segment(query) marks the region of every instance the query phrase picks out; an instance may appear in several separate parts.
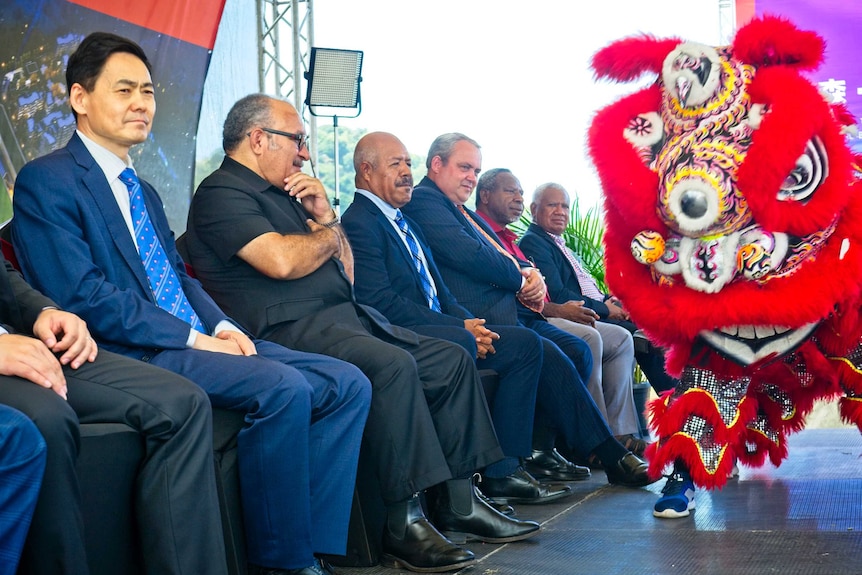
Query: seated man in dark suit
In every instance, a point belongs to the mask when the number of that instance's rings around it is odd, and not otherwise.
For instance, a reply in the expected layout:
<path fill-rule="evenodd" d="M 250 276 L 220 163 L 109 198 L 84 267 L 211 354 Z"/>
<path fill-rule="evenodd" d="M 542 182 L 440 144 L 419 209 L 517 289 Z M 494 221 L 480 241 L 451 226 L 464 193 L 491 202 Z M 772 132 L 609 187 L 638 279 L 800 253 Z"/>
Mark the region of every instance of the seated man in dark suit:
<path fill-rule="evenodd" d="M 542 313 L 552 325 L 587 341 L 593 358 L 593 369 L 586 382 L 591 395 L 617 438 L 628 449 L 642 457 L 648 443 L 640 438 L 639 423 L 633 395 L 634 345 L 631 334 L 622 327 L 597 321 L 598 315 L 581 302 L 571 301 L 562 306 L 553 301 L 546 301 Z M 519 181 L 509 169 L 496 168 L 482 173 L 477 185 L 476 200 L 476 213 L 481 216 L 494 232 L 501 244 L 510 254 L 524 261 L 529 259 L 515 243 L 517 235 L 506 227 L 521 217 L 523 210 L 523 190 Z"/>
<path fill-rule="evenodd" d="M 548 410 L 547 405 L 560 399 L 553 396 L 547 384 L 539 383 L 539 399 L 532 404 L 519 403 L 516 392 L 529 382 L 534 389 L 543 363 L 539 336 L 530 330 L 517 326 L 490 326 L 457 303 L 446 287 L 418 230 L 413 230 L 399 210 L 410 200 L 413 188 L 409 154 L 399 139 L 389 133 L 373 133 L 365 136 L 358 142 L 354 152 L 356 195 L 342 222 L 353 247 L 356 297 L 359 302 L 373 307 L 385 315 L 392 323 L 429 336 L 438 337 L 461 344 L 475 357 L 480 368 L 496 370 L 500 377 L 499 386 L 491 406 L 498 437 L 505 453 L 526 457 L 527 473 L 507 479 L 488 468 L 480 487 L 486 495 L 496 498 L 507 494 L 506 482 L 518 483 L 526 481 L 534 491 L 538 489 L 530 473 L 541 479 L 571 481 L 589 478 L 589 469 L 571 464 L 555 451 L 532 453 L 531 444 L 534 403 L 541 410 Z"/>
<path fill-rule="evenodd" d="M 540 527 L 535 522 L 522 522 L 502 515 L 478 498 L 472 484 L 472 474 L 502 458 L 475 365 L 466 351 L 457 345 L 391 325 L 377 310 L 356 303 L 353 292 L 353 261 L 351 248 L 319 180 L 300 171 L 309 154 L 302 119 L 289 103 L 257 93 L 235 102 L 225 121 L 223 146 L 227 154 L 220 168 L 203 180 L 194 197 L 189 214 L 186 241 L 192 266 L 210 294 L 247 329 L 260 337 L 298 349 L 330 355 L 357 365 L 372 380 L 372 405 L 365 432 L 365 447 L 378 472 L 388 516 L 383 542 L 385 564 L 429 571 L 452 570 L 474 562 L 474 554 L 451 543 L 422 516 L 416 493 L 439 484 L 435 518 L 447 532 L 484 541 L 513 541 L 533 535 Z"/>
<path fill-rule="evenodd" d="M 592 279 L 583 269 L 576 254 L 560 243 L 559 238 L 568 225 L 570 214 L 570 199 L 565 189 L 559 184 L 549 183 L 539 186 L 534 192 L 530 208 L 533 221 L 519 243 L 522 250 L 541 269 L 544 274 L 550 300 L 559 306 L 582 300 L 584 307 L 594 311 L 602 323 L 620 326 L 634 334 L 638 328 L 630 319 L 619 301 L 609 294 L 601 293 Z M 646 350 L 636 351 L 635 356 L 653 388 L 658 392 L 674 388 L 677 381 L 667 374 L 664 368 L 664 356 L 660 349 L 649 346 Z"/>
<path fill-rule="evenodd" d="M 0 404 L 11 406 L 33 420 L 47 445 L 44 478 L 22 556 L 22 572 L 34 575 L 85 575 L 89 572 L 85 547 L 80 493 L 76 468 L 79 444 L 79 422 L 125 423 L 142 434 L 146 454 L 137 477 L 136 505 L 139 535 L 144 553 L 143 573 L 150 575 L 200 573 L 227 574 L 212 454 L 211 407 L 203 391 L 183 377 L 150 365 L 98 349 L 82 319 L 57 308 L 57 304 L 29 286 L 7 260 L 0 259 Z M 12 485 L 0 477 L 0 491 Z M 0 527 L 4 516 L 0 508 Z"/>
<path fill-rule="evenodd" d="M 10 407 L 0 404 L 0 575 L 15 575 L 20 556 L 36 504 L 45 466 L 46 456 L 46 445 L 34 424 L 22 413 Z"/>
<path fill-rule="evenodd" d="M 650 482 L 646 474 L 646 463 L 626 449 L 615 439 L 586 388 L 583 379 L 590 371 L 576 368 L 572 361 L 581 361 L 591 367 L 592 361 L 589 349 L 583 341 L 550 325 L 540 314 L 544 301 L 543 283 L 540 274 L 526 262 L 519 262 L 494 239 L 492 230 L 464 206 L 476 185 L 481 166 L 481 154 L 477 143 L 461 134 L 445 134 L 433 142 L 426 161 L 428 174 L 415 189 L 411 200 L 402 210 L 417 223 L 428 242 L 443 279 L 459 303 L 472 313 L 496 325 L 523 325 L 537 332 L 542 338 L 544 349 L 544 367 L 548 376 L 541 379 L 548 384 L 554 382 L 558 399 L 555 403 L 553 419 L 541 423 L 558 431 L 570 450 L 576 450 L 583 458 L 594 454 L 604 467 L 610 482 L 633 486 L 643 486 Z M 550 436 L 543 448 L 554 447 Z"/>
<path fill-rule="evenodd" d="M 13 242 L 24 273 L 34 286 L 83 319 L 103 347 L 134 359 L 135 384 L 143 387 L 151 383 L 137 373 L 152 364 L 188 378 L 206 391 L 213 405 L 243 413 L 246 423 L 237 436 L 241 497 L 248 554 L 253 571 L 263 574 L 320 575 L 326 569 L 314 554 L 344 554 L 360 443 L 370 401 L 370 384 L 356 367 L 324 356 L 298 352 L 264 341 L 252 341 L 186 273 L 158 194 L 148 183 L 139 179 L 131 164 L 130 148 L 147 140 L 155 111 L 154 87 L 146 54 L 137 44 L 113 34 L 97 32 L 87 36 L 68 60 L 66 79 L 78 129 L 65 147 L 28 163 L 18 174 L 14 198 Z M 174 533 L 184 543 L 202 540 L 199 506 L 179 507 L 146 500 L 141 508 L 163 520 L 182 521 L 181 525 L 145 529 L 141 532 L 163 546 L 164 533 Z M 191 543 L 175 549 L 181 565 L 213 556 Z M 184 491 L 197 493 L 207 483 L 188 479 L 189 466 L 179 462 L 168 469 L 183 471 L 177 481 Z M 154 444 L 178 422 L 165 410 L 154 433 Z M 220 538 L 217 515 L 208 535 L 206 542 Z M 210 573 L 210 568 L 192 565 L 175 572 Z M 141 417 L 135 403 L 122 412 L 131 418 Z M 127 406 L 138 390 L 133 388 L 118 408 Z M 153 565 L 152 573 L 169 573 L 169 566 Z M 178 447 L 166 450 L 180 458 L 186 453 Z M 159 489 L 168 481 L 160 476 L 153 479 Z M 212 477 L 213 463 L 201 463 Z M 194 397 L 206 404 L 200 391 Z M 209 431 L 208 419 L 199 423 Z M 148 560 L 160 557 L 147 551 Z"/>

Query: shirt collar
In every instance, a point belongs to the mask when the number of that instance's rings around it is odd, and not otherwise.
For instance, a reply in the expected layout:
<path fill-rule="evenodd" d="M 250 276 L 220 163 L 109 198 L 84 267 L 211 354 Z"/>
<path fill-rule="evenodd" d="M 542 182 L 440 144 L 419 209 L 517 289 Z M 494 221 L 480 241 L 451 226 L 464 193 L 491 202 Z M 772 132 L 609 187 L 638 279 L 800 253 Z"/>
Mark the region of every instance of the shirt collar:
<path fill-rule="evenodd" d="M 88 137 L 76 129 L 76 133 L 101 169 L 109 182 L 118 178 L 120 174 L 125 168 L 130 167 L 134 169 L 131 159 L 128 157 L 128 164 L 115 154 Z"/>
<path fill-rule="evenodd" d="M 357 189 L 356 193 L 365 197 L 375 205 L 388 219 L 395 220 L 397 213 L 397 209 L 389 204 L 379 197 L 368 190 L 362 189 Z"/>
<path fill-rule="evenodd" d="M 475 211 L 475 213 L 482 217 L 488 224 L 495 233 L 499 233 L 505 229 L 505 226 L 500 225 L 484 213 L 479 211 Z"/>

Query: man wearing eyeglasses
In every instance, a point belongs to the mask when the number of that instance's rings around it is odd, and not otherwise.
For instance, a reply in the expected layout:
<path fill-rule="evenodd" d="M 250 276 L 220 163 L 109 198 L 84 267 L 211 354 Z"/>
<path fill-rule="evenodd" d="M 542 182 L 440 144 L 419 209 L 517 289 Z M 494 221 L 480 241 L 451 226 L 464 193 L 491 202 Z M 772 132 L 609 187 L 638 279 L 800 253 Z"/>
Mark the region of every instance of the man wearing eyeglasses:
<path fill-rule="evenodd" d="M 207 290 L 226 311 L 257 336 L 299 350 L 326 354 L 356 364 L 372 382 L 372 405 L 365 431 L 364 449 L 375 466 L 388 512 L 382 543 L 384 565 L 426 572 L 449 571 L 474 563 L 474 554 L 450 541 L 425 518 L 416 494 L 434 485 L 437 498 L 434 518 L 442 530 L 461 538 L 502 543 L 527 538 L 540 530 L 537 523 L 505 517 L 478 496 L 471 479 L 473 472 L 503 459 L 473 359 L 461 346 L 392 325 L 375 309 L 357 304 L 353 293 L 353 253 L 321 182 L 300 170 L 310 156 L 304 142 L 302 119 L 289 103 L 255 93 L 238 101 L 228 114 L 222 134 L 226 156 L 220 168 L 201 182 L 191 204 L 185 241 L 191 264 Z"/>

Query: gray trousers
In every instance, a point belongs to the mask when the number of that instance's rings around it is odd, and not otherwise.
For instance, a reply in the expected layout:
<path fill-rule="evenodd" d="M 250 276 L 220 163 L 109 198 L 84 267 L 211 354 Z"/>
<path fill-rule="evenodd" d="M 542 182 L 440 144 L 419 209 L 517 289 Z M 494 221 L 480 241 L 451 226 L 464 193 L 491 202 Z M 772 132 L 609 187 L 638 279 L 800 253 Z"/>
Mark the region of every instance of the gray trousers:
<path fill-rule="evenodd" d="M 587 388 L 615 436 L 633 434 L 638 438 L 640 428 L 632 390 L 635 360 L 633 339 L 628 330 L 617 325 L 599 322 L 593 327 L 560 318 L 548 318 L 549 322 L 556 327 L 586 341 L 593 355 L 593 369 L 587 382 Z"/>

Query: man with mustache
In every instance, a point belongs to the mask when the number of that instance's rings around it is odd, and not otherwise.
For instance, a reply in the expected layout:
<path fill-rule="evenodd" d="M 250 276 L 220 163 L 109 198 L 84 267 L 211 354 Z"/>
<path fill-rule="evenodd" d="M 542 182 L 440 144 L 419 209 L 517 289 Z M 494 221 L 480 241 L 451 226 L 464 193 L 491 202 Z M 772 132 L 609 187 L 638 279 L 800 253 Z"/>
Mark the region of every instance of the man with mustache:
<path fill-rule="evenodd" d="M 503 459 L 473 360 L 462 347 L 391 325 L 377 310 L 357 304 L 353 291 L 353 258 L 350 246 L 320 180 L 300 171 L 309 154 L 303 123 L 295 108 L 287 102 L 255 93 L 236 102 L 225 120 L 222 145 L 227 155 L 220 168 L 201 182 L 190 208 L 186 238 L 189 256 L 198 276 L 214 299 L 256 336 L 296 349 L 326 354 L 356 364 L 372 381 L 372 405 L 365 431 L 364 446 L 377 471 L 388 516 L 383 538 L 383 563 L 428 572 L 455 570 L 475 562 L 474 555 L 446 538 L 424 516 L 416 494 L 438 484 L 435 519 L 448 534 L 491 542 L 515 541 L 535 534 L 540 525 L 506 517 L 478 498 L 471 481 L 473 472 Z"/>

